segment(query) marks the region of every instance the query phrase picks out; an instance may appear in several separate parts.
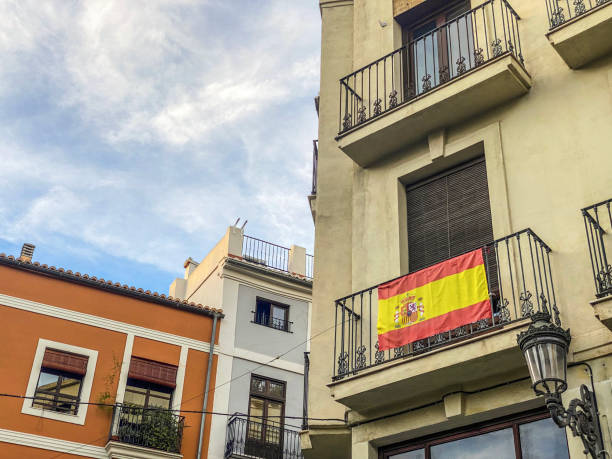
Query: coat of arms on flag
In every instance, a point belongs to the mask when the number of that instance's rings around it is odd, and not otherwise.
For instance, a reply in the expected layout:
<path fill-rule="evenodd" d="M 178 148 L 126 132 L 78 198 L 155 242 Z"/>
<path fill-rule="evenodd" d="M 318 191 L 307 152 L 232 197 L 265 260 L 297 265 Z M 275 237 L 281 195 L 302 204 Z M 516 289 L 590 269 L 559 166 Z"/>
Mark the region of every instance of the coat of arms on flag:
<path fill-rule="evenodd" d="M 482 250 L 478 249 L 388 282 L 378 286 L 378 321 L 377 326 L 380 351 L 401 346 L 472 323 L 484 318 L 491 318 L 492 314 Z"/>

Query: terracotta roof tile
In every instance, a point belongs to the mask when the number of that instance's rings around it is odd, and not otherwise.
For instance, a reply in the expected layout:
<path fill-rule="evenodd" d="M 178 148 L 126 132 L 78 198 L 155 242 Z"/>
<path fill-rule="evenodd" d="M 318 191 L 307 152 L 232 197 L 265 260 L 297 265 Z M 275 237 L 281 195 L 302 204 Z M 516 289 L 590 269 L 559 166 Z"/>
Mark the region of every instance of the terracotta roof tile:
<path fill-rule="evenodd" d="M 13 256 L 0 253 L 0 263 L 7 264 L 24 269 L 33 269 L 37 271 L 42 271 L 64 279 L 73 280 L 77 280 L 82 284 L 84 280 L 90 286 L 106 289 L 115 290 L 119 293 L 137 297 L 149 301 L 177 307 L 208 314 L 214 314 L 223 317 L 222 309 L 218 309 L 173 297 L 165 294 L 142 289 L 112 281 L 83 274 L 62 268 L 21 259 L 17 259 Z"/>

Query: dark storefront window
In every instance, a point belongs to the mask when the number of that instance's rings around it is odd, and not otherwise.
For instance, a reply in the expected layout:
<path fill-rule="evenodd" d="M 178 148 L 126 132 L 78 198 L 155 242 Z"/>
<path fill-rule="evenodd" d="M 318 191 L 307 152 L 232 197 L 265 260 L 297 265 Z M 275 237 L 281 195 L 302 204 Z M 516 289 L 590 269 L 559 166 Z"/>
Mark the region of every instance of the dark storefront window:
<path fill-rule="evenodd" d="M 382 449 L 379 455 L 381 459 L 483 459 L 487 458 L 504 459 L 569 459 L 569 455 L 565 430 L 558 427 L 546 413 L 538 413 L 520 416 L 447 433 L 439 436 L 414 441 L 401 445 L 396 445 Z"/>

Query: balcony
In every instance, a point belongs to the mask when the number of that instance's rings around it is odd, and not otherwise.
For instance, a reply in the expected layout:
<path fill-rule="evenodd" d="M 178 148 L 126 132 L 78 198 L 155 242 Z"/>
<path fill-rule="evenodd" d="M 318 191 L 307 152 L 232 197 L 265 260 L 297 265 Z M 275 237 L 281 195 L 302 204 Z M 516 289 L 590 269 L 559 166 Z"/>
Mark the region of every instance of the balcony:
<path fill-rule="evenodd" d="M 587 207 L 582 210 L 585 227 L 588 248 L 594 283 L 594 289 L 596 300 L 592 302 L 596 316 L 612 331 L 612 261 L 610 257 L 612 246 L 612 199 L 607 200 Z"/>
<path fill-rule="evenodd" d="M 487 244 L 482 248 L 492 306 L 492 319 L 485 319 L 388 351 L 379 351 L 376 331 L 378 298 L 377 285 L 337 300 L 335 304 L 335 330 L 333 379 L 330 385 L 335 400 L 356 411 L 361 411 L 423 397 L 428 393 L 445 390 L 449 384 L 467 384 L 525 367 L 524 360 L 516 344 L 517 329 L 526 327 L 530 316 L 535 312 L 546 309 L 558 316 L 549 256 L 551 250 L 530 228 Z"/>
<path fill-rule="evenodd" d="M 176 414 L 169 410 L 122 405 L 116 405 L 113 410 L 111 429 L 106 449 L 110 457 L 138 457 L 161 458 L 183 458 L 180 453 L 184 421 L 184 417 Z"/>
<path fill-rule="evenodd" d="M 518 24 L 520 18 L 505 0 L 490 0 L 341 79 L 339 101 L 340 106 L 338 143 L 340 148 L 360 166 L 367 167 L 383 157 L 425 137 L 433 131 L 458 123 L 528 92 L 531 86 L 531 78 L 525 69 Z"/>
<path fill-rule="evenodd" d="M 274 459 L 303 459 L 298 430 L 291 430 L 270 421 L 256 421 L 235 415 L 229 419 L 227 430 L 225 458 L 251 458 Z"/>
<path fill-rule="evenodd" d="M 545 0 L 548 14 L 550 32 L 546 35 L 550 43 L 570 68 L 579 68 L 599 58 L 612 52 L 612 6 L 612 0 Z"/>

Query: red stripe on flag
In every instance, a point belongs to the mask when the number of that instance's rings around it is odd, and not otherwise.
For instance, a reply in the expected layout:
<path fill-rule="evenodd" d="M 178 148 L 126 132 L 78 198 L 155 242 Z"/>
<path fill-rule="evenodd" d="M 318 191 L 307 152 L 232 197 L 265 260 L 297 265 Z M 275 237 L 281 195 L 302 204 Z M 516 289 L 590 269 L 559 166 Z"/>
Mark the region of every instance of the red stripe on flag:
<path fill-rule="evenodd" d="M 378 336 L 379 344 L 379 350 L 386 350 L 398 347 L 444 332 L 472 323 L 484 318 L 491 318 L 492 314 L 491 309 L 490 300 L 486 300 L 467 307 L 447 313 L 411 326 L 393 330 Z"/>
<path fill-rule="evenodd" d="M 404 276 L 398 279 L 379 285 L 378 290 L 378 299 L 385 299 L 389 298 L 451 275 L 456 274 L 475 267 L 484 264 L 482 249 L 478 249 L 471 252 L 450 259 L 429 267 Z"/>

